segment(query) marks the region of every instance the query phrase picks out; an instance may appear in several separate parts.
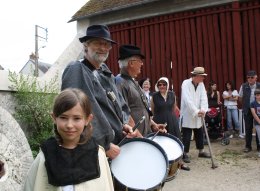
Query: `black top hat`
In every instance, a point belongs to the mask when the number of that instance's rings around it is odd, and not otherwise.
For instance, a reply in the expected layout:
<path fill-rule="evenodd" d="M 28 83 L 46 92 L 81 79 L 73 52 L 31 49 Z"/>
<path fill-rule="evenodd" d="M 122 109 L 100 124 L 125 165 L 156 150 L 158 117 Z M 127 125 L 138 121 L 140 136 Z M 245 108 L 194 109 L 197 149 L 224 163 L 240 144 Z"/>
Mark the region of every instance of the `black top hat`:
<path fill-rule="evenodd" d="M 251 70 L 247 72 L 247 76 L 253 76 L 257 75 L 256 72 L 257 71 Z"/>
<path fill-rule="evenodd" d="M 145 57 L 141 52 L 140 48 L 137 47 L 132 45 L 122 45 L 121 47 L 120 45 L 119 52 L 119 56 L 118 60 L 120 60 L 128 58 L 132 56 L 140 56 L 143 60 Z"/>
<path fill-rule="evenodd" d="M 86 31 L 86 36 L 84 36 L 78 39 L 81 43 L 85 42 L 90 39 L 93 38 L 100 38 L 108 41 L 115 44 L 117 43 L 111 39 L 110 31 L 109 30 L 107 26 L 105 25 L 91 25 L 93 26 L 89 26 Z"/>

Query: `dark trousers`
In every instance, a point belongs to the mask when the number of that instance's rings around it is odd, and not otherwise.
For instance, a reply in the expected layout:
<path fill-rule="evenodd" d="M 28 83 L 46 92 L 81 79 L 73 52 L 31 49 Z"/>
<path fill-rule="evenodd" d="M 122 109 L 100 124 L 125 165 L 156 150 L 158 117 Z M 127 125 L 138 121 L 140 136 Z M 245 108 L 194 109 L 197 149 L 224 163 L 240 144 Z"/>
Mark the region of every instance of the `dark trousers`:
<path fill-rule="evenodd" d="M 252 137 L 253 123 L 253 117 L 251 113 L 251 111 L 250 111 L 246 114 L 244 114 L 245 128 L 245 134 L 246 134 L 245 136 L 246 146 L 244 147 L 252 149 L 252 144 L 251 146 L 252 141 Z M 258 137 L 256 132 L 256 141 L 257 148 L 259 151 L 260 147 Z"/>
<path fill-rule="evenodd" d="M 192 132 L 193 130 L 194 134 L 194 137 L 196 145 L 197 150 L 198 149 L 202 149 L 204 148 L 203 139 L 203 128 L 195 129 L 188 128 L 184 127 L 182 127 L 182 135 L 183 139 L 182 137 L 184 148 L 184 152 L 187 153 L 189 152 L 190 147 L 190 143 Z"/>

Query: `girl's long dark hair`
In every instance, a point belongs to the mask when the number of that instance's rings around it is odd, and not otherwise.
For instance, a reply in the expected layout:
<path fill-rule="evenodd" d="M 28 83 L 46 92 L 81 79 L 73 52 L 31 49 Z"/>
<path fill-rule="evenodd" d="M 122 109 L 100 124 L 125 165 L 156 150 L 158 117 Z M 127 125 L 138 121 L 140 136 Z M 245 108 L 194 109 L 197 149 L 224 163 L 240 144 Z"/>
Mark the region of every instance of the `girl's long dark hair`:
<path fill-rule="evenodd" d="M 84 113 L 86 118 L 91 114 L 91 107 L 90 102 L 88 98 L 84 92 L 78 89 L 74 88 L 69 88 L 64 90 L 55 98 L 53 108 L 53 116 L 58 117 L 63 113 L 69 110 L 75 106 L 79 103 Z M 87 142 L 91 136 L 92 134 L 92 129 L 91 124 L 86 125 L 88 126 L 84 126 L 84 129 L 80 137 L 80 140 L 78 144 L 83 144 Z M 63 142 L 62 138 L 60 135 L 57 130 L 57 126 L 55 125 L 54 124 L 54 129 L 55 137 L 59 143 L 60 144 L 64 143 Z"/>
<path fill-rule="evenodd" d="M 227 84 L 230 84 L 232 92 L 234 89 L 235 91 L 234 84 L 234 83 L 230 81 L 227 81 L 225 84 L 225 90 L 228 91 L 227 86 Z"/>
<path fill-rule="evenodd" d="M 207 93 L 209 95 L 211 95 L 213 91 L 212 88 L 213 85 L 217 83 L 213 82 L 215 81 L 211 81 L 209 84 L 208 90 Z M 214 90 L 215 93 L 217 90 Z"/>

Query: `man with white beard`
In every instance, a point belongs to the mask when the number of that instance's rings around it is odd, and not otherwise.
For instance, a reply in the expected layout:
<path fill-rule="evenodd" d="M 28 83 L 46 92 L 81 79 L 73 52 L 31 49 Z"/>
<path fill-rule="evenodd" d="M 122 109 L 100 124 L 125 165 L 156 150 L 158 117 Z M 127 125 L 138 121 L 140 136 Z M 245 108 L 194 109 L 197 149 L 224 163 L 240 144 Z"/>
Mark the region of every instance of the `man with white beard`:
<path fill-rule="evenodd" d="M 123 133 L 128 133 L 128 137 L 133 137 L 136 135 L 136 131 L 132 133 L 132 127 L 128 125 L 130 116 L 128 107 L 119 93 L 115 84 L 114 76 L 105 63 L 113 44 L 117 43 L 111 39 L 110 32 L 107 26 L 103 25 L 92 25 L 87 28 L 86 35 L 78 39 L 83 43 L 84 55 L 84 60 L 72 62 L 66 67 L 62 76 L 62 84 L 61 89 L 72 88 L 78 88 L 84 91 L 91 101 L 91 105 L 94 117 L 92 121 L 93 131 L 93 135 L 97 141 L 98 144 L 102 146 L 106 150 L 106 154 L 109 158 L 113 159 L 120 153 L 120 149 L 117 145 L 124 136 Z"/>

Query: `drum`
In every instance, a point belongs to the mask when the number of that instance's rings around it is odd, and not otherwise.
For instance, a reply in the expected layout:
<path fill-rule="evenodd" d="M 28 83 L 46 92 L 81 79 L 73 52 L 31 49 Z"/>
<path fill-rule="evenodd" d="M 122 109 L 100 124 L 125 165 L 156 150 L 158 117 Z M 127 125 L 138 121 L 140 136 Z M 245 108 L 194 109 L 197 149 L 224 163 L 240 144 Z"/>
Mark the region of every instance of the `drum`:
<path fill-rule="evenodd" d="M 155 142 L 148 139 L 142 138 L 133 138 L 131 139 L 126 139 L 123 143 L 120 148 L 120 153 L 115 159 L 111 160 L 110 166 L 111 170 L 114 180 L 114 184 L 125 188 L 122 190 L 129 190 L 127 189 L 136 190 L 151 190 L 160 189 L 168 174 L 169 166 L 167 155 L 160 145 Z"/>
<path fill-rule="evenodd" d="M 180 161 L 182 158 L 183 153 L 184 151 L 184 147 L 181 141 L 176 137 L 170 134 L 162 133 L 158 133 L 156 136 L 155 133 L 152 133 L 147 136 L 148 139 L 152 139 L 152 140 L 160 145 L 165 151 L 167 155 L 169 162 L 169 171 L 166 181 L 169 181 L 175 178 L 179 171 L 180 167 Z"/>

